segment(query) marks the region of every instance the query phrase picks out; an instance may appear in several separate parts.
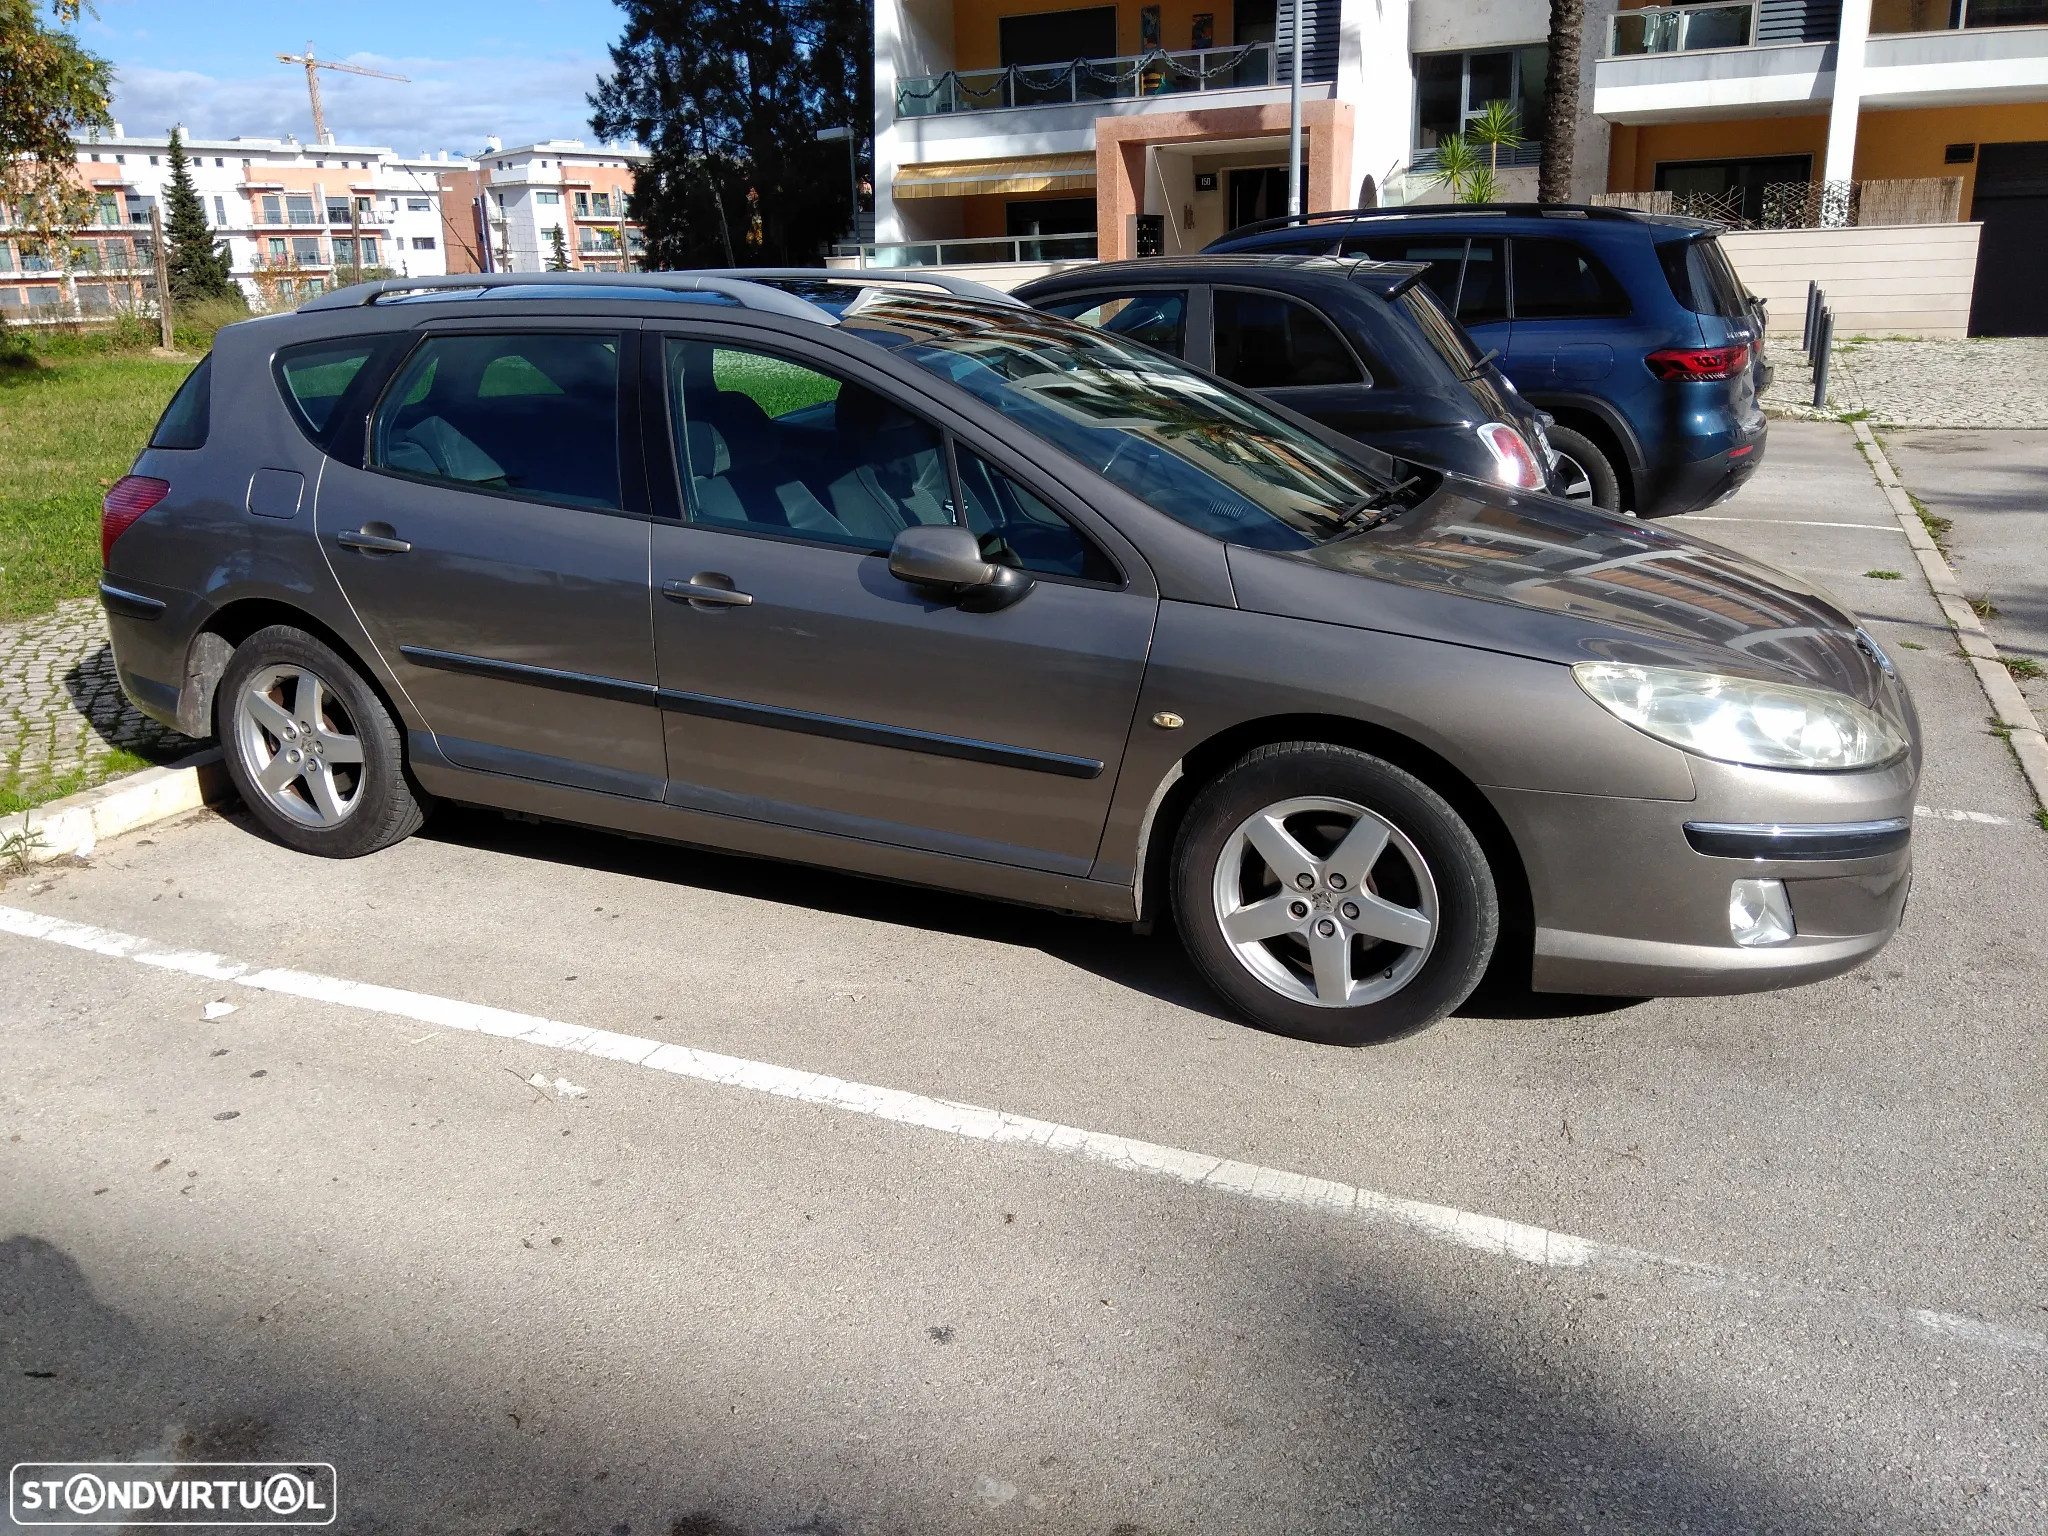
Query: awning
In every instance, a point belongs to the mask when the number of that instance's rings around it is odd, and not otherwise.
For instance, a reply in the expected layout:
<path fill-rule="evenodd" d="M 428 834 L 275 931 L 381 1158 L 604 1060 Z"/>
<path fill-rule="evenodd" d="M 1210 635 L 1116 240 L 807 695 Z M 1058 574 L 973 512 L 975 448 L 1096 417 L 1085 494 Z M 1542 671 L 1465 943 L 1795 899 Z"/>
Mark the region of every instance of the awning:
<path fill-rule="evenodd" d="M 959 197 L 978 194 L 1062 191 L 1093 191 L 1096 185 L 1094 152 L 1016 157 L 988 160 L 926 163 L 899 167 L 892 186 L 897 199 L 910 198 Z"/>

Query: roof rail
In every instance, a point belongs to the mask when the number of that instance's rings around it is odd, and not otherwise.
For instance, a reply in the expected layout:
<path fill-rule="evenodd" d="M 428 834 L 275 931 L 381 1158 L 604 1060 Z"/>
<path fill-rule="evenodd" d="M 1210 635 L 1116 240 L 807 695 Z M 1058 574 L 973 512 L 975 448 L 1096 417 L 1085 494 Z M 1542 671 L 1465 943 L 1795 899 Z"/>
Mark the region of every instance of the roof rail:
<path fill-rule="evenodd" d="M 1233 229 L 1221 238 L 1230 239 L 1292 226 L 1341 221 L 1348 222 L 1380 218 L 1489 214 L 1523 216 L 1581 217 L 1635 221 L 1644 217 L 1638 210 L 1609 206 L 1560 203 L 1458 203 L 1367 207 L 1278 216 Z"/>
<path fill-rule="evenodd" d="M 1010 294 L 986 284 L 952 274 L 928 272 L 921 268 L 746 268 L 706 269 L 694 275 L 770 283 L 797 281 L 843 281 L 872 286 L 903 285 L 935 287 L 960 297 L 1029 308 Z"/>
<path fill-rule="evenodd" d="M 372 305 L 388 295 L 534 286 L 608 288 L 631 287 L 674 292 L 703 292 L 721 295 L 744 307 L 827 325 L 839 323 L 829 311 L 798 296 L 764 283 L 737 280 L 729 276 L 688 272 L 618 273 L 584 272 L 538 272 L 530 273 L 464 274 L 380 280 L 329 291 L 299 306 L 300 312 L 345 309 Z"/>

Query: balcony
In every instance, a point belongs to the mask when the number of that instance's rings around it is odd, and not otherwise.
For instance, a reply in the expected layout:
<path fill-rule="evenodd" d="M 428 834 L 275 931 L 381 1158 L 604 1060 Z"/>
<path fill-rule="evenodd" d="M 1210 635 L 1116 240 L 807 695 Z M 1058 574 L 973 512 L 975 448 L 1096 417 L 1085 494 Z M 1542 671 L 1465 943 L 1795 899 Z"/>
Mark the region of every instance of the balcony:
<path fill-rule="evenodd" d="M 2048 25 L 2048 0 L 1954 0 L 1873 0 L 1870 27 L 1871 35 L 1955 31 L 2007 27 Z"/>
<path fill-rule="evenodd" d="M 1096 259 L 1098 236 L 1094 232 L 1060 235 L 956 239 L 895 244 L 845 244 L 833 247 L 835 257 L 857 256 L 861 266 L 881 268 L 1091 260 Z"/>
<path fill-rule="evenodd" d="M 1075 60 L 1067 64 L 1023 65 L 992 69 L 959 71 L 898 81 L 896 96 L 897 117 L 902 118 L 1122 100 L 1270 85 L 1277 80 L 1273 44 L 1260 43 L 1204 50 L 1154 51 L 1139 55 Z"/>
<path fill-rule="evenodd" d="M 1757 36 L 1757 6 L 1754 0 L 1727 3 L 1656 7 L 1620 12 L 1610 17 L 1606 57 L 1696 52 L 1750 46 Z"/>

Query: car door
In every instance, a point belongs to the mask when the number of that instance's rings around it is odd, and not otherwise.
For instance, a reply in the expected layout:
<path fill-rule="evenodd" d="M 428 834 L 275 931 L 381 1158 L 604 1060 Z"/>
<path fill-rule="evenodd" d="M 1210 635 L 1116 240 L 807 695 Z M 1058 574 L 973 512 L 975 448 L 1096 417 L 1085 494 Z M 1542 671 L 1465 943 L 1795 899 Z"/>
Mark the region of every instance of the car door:
<path fill-rule="evenodd" d="M 1212 289 L 1214 371 L 1221 377 L 1344 433 L 1364 437 L 1409 425 L 1399 402 L 1381 397 L 1367 367 L 1338 330 L 1321 312 L 1299 299 L 1269 291 L 1219 286 Z"/>
<path fill-rule="evenodd" d="M 527 322 L 429 331 L 401 364 L 371 416 L 365 469 L 330 460 L 319 489 L 316 522 L 323 553 L 383 660 L 424 718 L 444 756 L 459 766 L 658 800 L 664 779 L 648 586 L 648 523 L 636 432 L 623 463 L 620 422 L 630 420 L 638 332 L 618 327 Z"/>
<path fill-rule="evenodd" d="M 1614 371 L 1618 337 L 1626 347 L 1631 303 L 1625 290 L 1593 252 L 1572 240 L 1515 236 L 1511 241 L 1512 336 L 1504 369 L 1522 390 L 1594 388 Z"/>
<path fill-rule="evenodd" d="M 655 629 L 672 805 L 1083 877 L 1095 859 L 1158 608 L 1148 570 L 1104 528 L 1085 530 L 1025 455 L 991 441 L 960 442 L 885 376 L 838 359 L 701 330 L 664 336 L 649 368 L 659 368 L 656 463 L 674 466 L 682 516 L 653 527 Z M 892 575 L 886 553 L 905 527 L 965 521 L 989 558 L 1033 572 L 1035 589 L 1000 612 L 974 612 Z"/>

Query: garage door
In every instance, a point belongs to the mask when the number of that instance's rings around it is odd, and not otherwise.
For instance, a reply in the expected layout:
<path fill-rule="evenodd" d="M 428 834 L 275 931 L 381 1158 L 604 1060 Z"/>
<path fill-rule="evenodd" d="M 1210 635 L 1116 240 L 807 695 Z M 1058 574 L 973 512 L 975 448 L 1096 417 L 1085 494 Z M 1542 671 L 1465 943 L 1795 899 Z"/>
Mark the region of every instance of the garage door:
<path fill-rule="evenodd" d="M 1984 144 L 1980 148 L 1971 217 L 1983 224 L 1970 322 L 1971 335 L 2048 335 L 2048 286 L 2041 282 L 2041 252 L 2048 247 L 2048 141 L 2024 143 Z"/>

